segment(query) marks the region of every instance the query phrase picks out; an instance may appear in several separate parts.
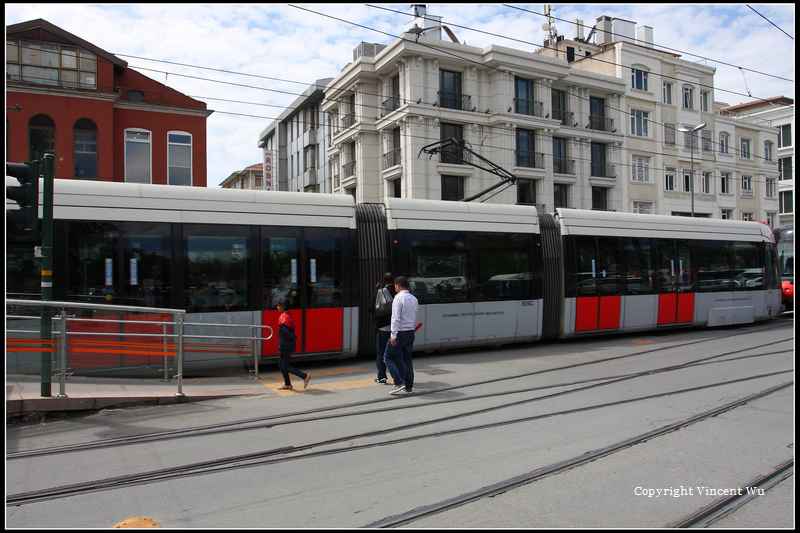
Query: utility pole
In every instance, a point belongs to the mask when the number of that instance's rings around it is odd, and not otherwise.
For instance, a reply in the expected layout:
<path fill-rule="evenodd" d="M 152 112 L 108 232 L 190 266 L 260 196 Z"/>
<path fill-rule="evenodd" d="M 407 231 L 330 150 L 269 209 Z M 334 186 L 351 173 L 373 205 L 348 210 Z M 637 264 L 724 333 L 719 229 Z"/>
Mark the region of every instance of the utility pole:
<path fill-rule="evenodd" d="M 41 252 L 42 256 L 41 271 L 41 298 L 42 302 L 52 301 L 52 276 L 53 260 L 52 256 L 53 244 L 53 204 L 54 172 L 54 154 L 48 153 L 44 155 L 43 168 L 43 195 L 42 208 L 43 212 L 42 223 L 42 239 Z M 49 350 L 52 330 L 52 308 L 43 305 L 41 312 L 40 335 L 43 346 L 49 349 L 43 349 L 40 356 L 41 368 L 41 382 L 40 395 L 44 397 L 51 397 L 51 369 L 52 352 Z"/>

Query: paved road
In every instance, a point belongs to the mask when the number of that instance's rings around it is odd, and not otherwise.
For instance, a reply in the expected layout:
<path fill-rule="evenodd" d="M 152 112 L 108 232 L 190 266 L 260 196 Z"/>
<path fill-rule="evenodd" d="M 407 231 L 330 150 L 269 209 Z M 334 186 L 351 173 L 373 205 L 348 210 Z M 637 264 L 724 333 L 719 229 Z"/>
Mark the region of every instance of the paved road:
<path fill-rule="evenodd" d="M 316 376 L 307 391 L 108 411 L 31 426 L 7 426 L 7 450 L 25 450 L 262 418 L 250 430 L 237 423 L 218 433 L 93 450 L 7 460 L 6 495 L 272 450 L 273 454 L 236 467 L 7 507 L 7 527 L 109 527 L 134 517 L 149 517 L 163 527 L 221 528 L 254 527 L 363 527 L 409 511 L 448 500 L 655 429 L 794 379 L 793 330 L 788 319 L 753 326 L 522 345 L 486 350 L 416 356 L 415 394 L 399 398 L 388 395 L 390 387 L 370 385 L 371 369 L 364 361 L 313 365 Z M 663 527 L 716 500 L 715 491 L 740 487 L 793 455 L 794 429 L 794 385 L 730 411 L 565 472 L 413 522 L 407 527 L 489 528 L 522 527 Z M 793 476 L 721 522 L 731 527 L 792 527 L 794 523 Z M 657 489 L 692 488 L 692 495 L 649 497 Z M 334 368 L 364 368 L 338 375 Z M 337 382 L 362 385 L 338 387 Z"/>

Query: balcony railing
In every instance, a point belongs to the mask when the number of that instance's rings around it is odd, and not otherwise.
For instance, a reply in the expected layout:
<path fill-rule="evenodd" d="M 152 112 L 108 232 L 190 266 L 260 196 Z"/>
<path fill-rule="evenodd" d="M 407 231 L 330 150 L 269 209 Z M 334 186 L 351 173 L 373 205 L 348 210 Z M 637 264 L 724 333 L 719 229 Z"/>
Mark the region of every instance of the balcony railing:
<path fill-rule="evenodd" d="M 575 126 L 574 116 L 574 112 L 569 112 L 565 110 L 555 108 L 557 109 L 553 109 L 553 119 L 560 121 L 562 125 L 571 126 Z"/>
<path fill-rule="evenodd" d="M 398 148 L 386 153 L 382 157 L 382 170 L 385 170 L 393 166 L 401 164 L 401 149 Z"/>
<path fill-rule="evenodd" d="M 342 173 L 345 178 L 355 175 L 356 161 L 352 161 L 342 165 Z"/>
<path fill-rule="evenodd" d="M 616 178 L 615 167 L 613 164 L 601 163 L 596 163 L 592 162 L 591 165 L 591 176 L 596 177 Z"/>
<path fill-rule="evenodd" d="M 470 152 L 466 151 L 462 148 L 454 146 L 450 146 L 446 147 L 443 147 L 440 152 L 440 163 L 457 164 L 466 164 L 472 161 Z"/>
<path fill-rule="evenodd" d="M 514 109 L 515 113 L 523 114 L 531 116 L 542 117 L 544 116 L 544 106 L 543 102 L 537 102 L 537 101 L 519 98 L 514 98 Z"/>
<path fill-rule="evenodd" d="M 613 119 L 599 116 L 593 116 L 589 115 L 589 129 L 601 131 L 611 132 L 615 131 Z"/>
<path fill-rule="evenodd" d="M 528 151 L 524 151 L 516 150 L 515 153 L 516 166 L 531 168 L 544 169 L 545 154 Z"/>
<path fill-rule="evenodd" d="M 347 114 L 341 119 L 342 129 L 344 129 L 348 128 L 354 124 L 356 120 L 356 116 L 355 112 L 352 112 Z"/>
<path fill-rule="evenodd" d="M 440 107 L 444 108 L 462 110 L 472 110 L 471 100 L 471 96 L 458 93 L 454 93 L 439 91 L 438 94 L 438 102 Z"/>
<path fill-rule="evenodd" d="M 387 114 L 399 108 L 400 106 L 400 94 L 398 93 L 389 98 L 382 103 L 382 116 Z"/>
<path fill-rule="evenodd" d="M 576 173 L 576 163 L 574 159 L 558 158 L 553 157 L 553 173 L 575 175 Z"/>

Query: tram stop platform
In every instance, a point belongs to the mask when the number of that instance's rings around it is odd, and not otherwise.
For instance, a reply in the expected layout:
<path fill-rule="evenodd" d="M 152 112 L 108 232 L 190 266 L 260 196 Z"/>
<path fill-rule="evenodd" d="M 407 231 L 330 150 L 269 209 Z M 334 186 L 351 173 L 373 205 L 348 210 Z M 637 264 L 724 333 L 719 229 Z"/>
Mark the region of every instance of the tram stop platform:
<path fill-rule="evenodd" d="M 42 396 L 41 377 L 34 375 L 6 375 L 6 416 L 48 412 L 71 411 L 89 411 L 117 407 L 128 407 L 140 405 L 160 405 L 223 398 L 227 397 L 271 394 L 275 379 L 261 375 L 258 381 L 251 374 L 243 373 L 238 375 L 227 375 L 216 377 L 183 378 L 181 386 L 182 397 L 178 395 L 177 378 L 165 381 L 154 378 L 125 378 L 70 376 L 66 381 L 64 389 L 65 397 L 60 397 L 60 381 L 52 380 L 50 387 L 50 396 Z"/>

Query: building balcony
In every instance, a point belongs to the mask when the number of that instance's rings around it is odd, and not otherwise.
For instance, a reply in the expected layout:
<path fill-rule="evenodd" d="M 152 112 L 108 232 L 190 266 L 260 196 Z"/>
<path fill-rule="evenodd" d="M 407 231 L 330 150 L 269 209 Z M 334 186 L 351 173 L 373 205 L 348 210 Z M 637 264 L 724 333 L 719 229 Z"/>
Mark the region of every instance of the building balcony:
<path fill-rule="evenodd" d="M 519 98 L 514 98 L 514 113 L 523 114 L 531 116 L 542 117 L 544 116 L 544 106 L 543 102 L 537 102 L 537 101 Z"/>
<path fill-rule="evenodd" d="M 461 110 L 472 110 L 471 96 L 458 93 L 454 93 L 439 91 L 438 94 L 438 103 L 439 107 L 443 108 Z"/>
<path fill-rule="evenodd" d="M 611 164 L 601 163 L 597 163 L 591 162 L 591 176 L 593 177 L 616 178 L 615 165 Z"/>
<path fill-rule="evenodd" d="M 472 154 L 469 152 L 459 147 L 453 146 L 449 146 L 447 147 L 443 147 L 440 152 L 440 162 L 448 164 L 469 164 L 472 160 Z"/>
<path fill-rule="evenodd" d="M 356 115 L 354 111 L 345 115 L 341 120 L 341 125 L 342 129 L 346 129 L 355 124 L 356 120 Z"/>
<path fill-rule="evenodd" d="M 552 118 L 559 121 L 563 125 L 573 127 L 577 125 L 574 119 L 574 113 L 561 109 L 553 109 L 553 114 Z"/>
<path fill-rule="evenodd" d="M 345 179 L 355 175 L 356 167 L 356 161 L 352 161 L 342 165 L 342 174 Z"/>
<path fill-rule="evenodd" d="M 399 108 L 400 106 L 400 94 L 396 94 L 383 102 L 381 107 L 382 109 L 382 116 L 384 116 Z"/>
<path fill-rule="evenodd" d="M 589 116 L 589 123 L 587 127 L 588 128 L 593 130 L 611 132 L 616 132 L 614 125 L 614 119 L 598 116 Z"/>
<path fill-rule="evenodd" d="M 553 158 L 553 173 L 561 174 L 576 175 L 576 162 L 574 159 L 560 158 Z"/>
<path fill-rule="evenodd" d="M 382 157 L 382 171 L 394 166 L 401 164 L 401 149 L 398 148 L 386 153 Z"/>
<path fill-rule="evenodd" d="M 536 152 L 515 150 L 515 158 L 516 166 L 521 167 L 544 169 L 545 154 Z"/>

